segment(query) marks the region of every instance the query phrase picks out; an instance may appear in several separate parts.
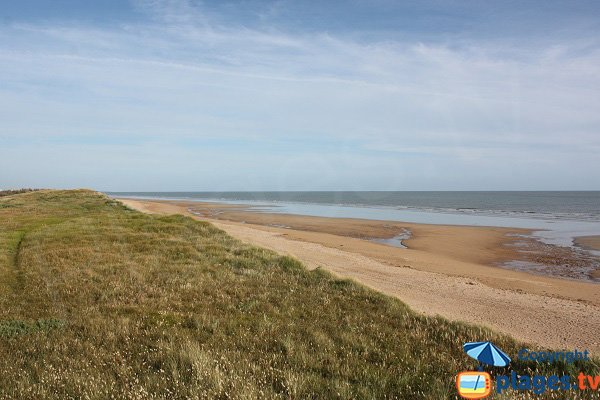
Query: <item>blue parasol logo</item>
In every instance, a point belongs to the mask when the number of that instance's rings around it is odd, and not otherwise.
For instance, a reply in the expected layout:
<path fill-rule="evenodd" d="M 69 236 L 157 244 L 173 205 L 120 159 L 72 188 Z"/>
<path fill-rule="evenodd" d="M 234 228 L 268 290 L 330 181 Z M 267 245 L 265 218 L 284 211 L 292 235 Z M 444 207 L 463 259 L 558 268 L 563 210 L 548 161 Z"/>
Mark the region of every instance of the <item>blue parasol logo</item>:
<path fill-rule="evenodd" d="M 483 342 L 472 342 L 464 344 L 464 351 L 471 357 L 483 364 L 499 367 L 505 367 L 510 363 L 511 359 L 501 350 L 489 341 Z"/>

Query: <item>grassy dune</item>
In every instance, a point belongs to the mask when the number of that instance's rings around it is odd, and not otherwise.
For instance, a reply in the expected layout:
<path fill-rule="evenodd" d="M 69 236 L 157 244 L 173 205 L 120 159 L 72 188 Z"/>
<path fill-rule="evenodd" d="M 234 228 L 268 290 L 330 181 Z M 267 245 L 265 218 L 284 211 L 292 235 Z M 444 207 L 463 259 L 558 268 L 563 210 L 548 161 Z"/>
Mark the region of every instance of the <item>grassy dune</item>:
<path fill-rule="evenodd" d="M 81 191 L 41 191 L 0 197 L 0 398 L 52 399 L 257 398 L 369 398 L 442 399 L 455 397 L 454 380 L 456 372 L 473 369 L 477 364 L 462 353 L 463 342 L 490 339 L 510 354 L 515 354 L 520 344 L 482 328 L 417 315 L 399 301 L 318 270 L 309 272 L 296 260 L 239 242 L 209 224 L 178 216 L 161 217 L 141 214 L 95 192 Z M 591 365 L 538 365 L 515 362 L 516 367 L 534 374 L 594 372 Z M 530 398 L 521 393 L 506 398 Z M 546 397 L 560 398 L 559 392 Z"/>

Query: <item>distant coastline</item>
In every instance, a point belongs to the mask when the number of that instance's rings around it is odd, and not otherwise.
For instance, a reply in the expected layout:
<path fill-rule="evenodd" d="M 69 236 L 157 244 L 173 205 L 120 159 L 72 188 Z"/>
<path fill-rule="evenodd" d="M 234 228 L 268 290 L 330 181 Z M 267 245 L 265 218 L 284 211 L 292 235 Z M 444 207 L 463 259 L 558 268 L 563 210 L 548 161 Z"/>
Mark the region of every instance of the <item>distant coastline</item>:
<path fill-rule="evenodd" d="M 600 191 L 238 191 L 216 192 L 182 192 L 106 192 L 107 194 L 120 197 L 157 198 L 176 200 L 199 200 L 223 202 L 231 201 L 257 203 L 288 203 L 395 208 L 422 211 L 510 216 L 519 216 L 590 221 L 600 222 Z"/>
<path fill-rule="evenodd" d="M 551 192 L 438 192 L 106 192 L 113 197 L 150 199 L 218 202 L 228 204 L 245 204 L 266 212 L 326 217 L 357 218 L 431 224 L 506 227 L 532 230 L 535 238 L 546 244 L 570 247 L 577 244 L 574 238 L 600 235 L 600 191 Z"/>

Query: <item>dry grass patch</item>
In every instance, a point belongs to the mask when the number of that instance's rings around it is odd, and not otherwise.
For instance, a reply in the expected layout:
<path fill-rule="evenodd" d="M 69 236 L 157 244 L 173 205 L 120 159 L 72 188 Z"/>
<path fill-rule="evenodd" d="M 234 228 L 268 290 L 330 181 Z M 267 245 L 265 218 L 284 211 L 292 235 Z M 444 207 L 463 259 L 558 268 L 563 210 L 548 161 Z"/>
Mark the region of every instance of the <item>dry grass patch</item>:
<path fill-rule="evenodd" d="M 346 280 L 339 280 L 320 270 L 310 272 L 294 259 L 241 243 L 211 225 L 180 216 L 152 216 L 135 212 L 100 194 L 89 191 L 39 191 L 0 198 L 0 398 L 45 399 L 176 399 L 363 398 L 438 399 L 455 397 L 453 382 L 456 372 L 476 367 L 460 349 L 463 342 L 490 339 L 513 355 L 521 344 L 483 328 L 417 315 L 400 302 Z M 583 364 L 543 366 L 515 363 L 533 373 L 567 373 L 599 371 L 597 367 Z"/>

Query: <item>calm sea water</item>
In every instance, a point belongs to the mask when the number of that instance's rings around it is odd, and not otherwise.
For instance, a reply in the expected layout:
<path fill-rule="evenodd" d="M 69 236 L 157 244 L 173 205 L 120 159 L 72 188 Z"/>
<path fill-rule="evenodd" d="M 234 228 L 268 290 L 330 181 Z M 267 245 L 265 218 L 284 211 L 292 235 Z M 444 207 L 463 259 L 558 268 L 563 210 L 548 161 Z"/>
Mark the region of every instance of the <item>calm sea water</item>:
<path fill-rule="evenodd" d="M 600 191 L 555 192 L 446 192 L 381 192 L 365 191 L 363 192 L 130 192 L 108 193 L 114 195 L 139 196 L 146 197 L 209 200 L 245 201 L 269 203 L 298 203 L 361 206 L 380 206 L 433 211 L 469 213 L 499 214 L 522 214 L 535 217 L 576 219 L 600 221 Z"/>
<path fill-rule="evenodd" d="M 516 227 L 534 229 L 537 237 L 547 243 L 570 246 L 575 236 L 600 235 L 600 191 L 472 192 L 364 192 L 112 192 L 107 194 L 115 196 L 162 199 L 178 199 L 198 201 L 213 201 L 254 205 L 259 210 L 273 212 L 333 217 L 344 217 L 440 224 Z"/>

